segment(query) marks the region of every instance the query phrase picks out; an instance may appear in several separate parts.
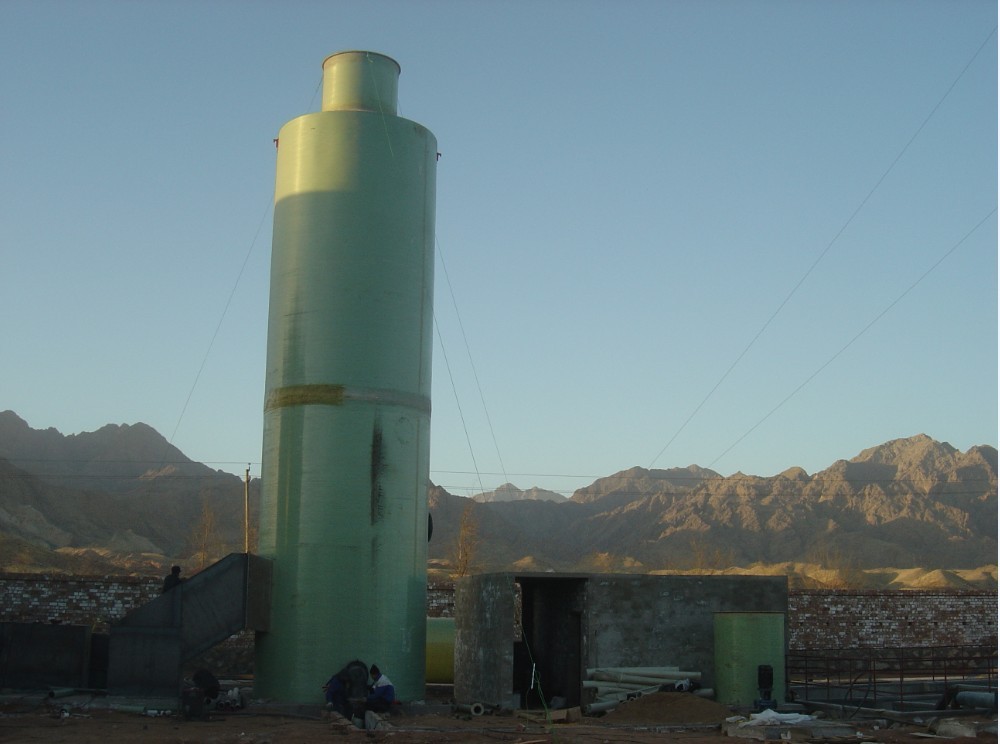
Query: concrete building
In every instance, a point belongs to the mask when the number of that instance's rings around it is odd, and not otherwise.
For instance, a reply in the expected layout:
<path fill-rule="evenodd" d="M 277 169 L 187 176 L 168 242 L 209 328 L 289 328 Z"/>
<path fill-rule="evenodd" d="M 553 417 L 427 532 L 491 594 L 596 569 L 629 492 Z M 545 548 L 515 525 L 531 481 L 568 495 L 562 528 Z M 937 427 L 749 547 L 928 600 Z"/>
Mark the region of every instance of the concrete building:
<path fill-rule="evenodd" d="M 583 686 L 587 668 L 674 666 L 701 674 L 701 686 L 717 688 L 730 702 L 751 705 L 756 694 L 757 665 L 773 666 L 775 695 L 784 687 L 785 628 L 788 597 L 786 577 L 757 576 L 586 575 L 493 573 L 462 578 L 456 583 L 455 697 L 458 702 L 479 702 L 507 707 L 533 707 L 559 696 L 570 706 L 586 704 Z M 757 627 L 765 628 L 765 638 L 753 638 Z M 725 645 L 724 659 L 716 651 Z"/>

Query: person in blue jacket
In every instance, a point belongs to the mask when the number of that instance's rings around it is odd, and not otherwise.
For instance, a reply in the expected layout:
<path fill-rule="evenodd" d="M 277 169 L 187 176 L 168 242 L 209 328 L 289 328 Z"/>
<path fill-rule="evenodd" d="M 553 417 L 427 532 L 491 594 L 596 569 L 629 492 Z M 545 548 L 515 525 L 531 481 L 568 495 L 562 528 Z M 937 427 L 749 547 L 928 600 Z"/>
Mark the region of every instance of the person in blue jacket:
<path fill-rule="evenodd" d="M 374 664 L 370 667 L 370 672 L 373 682 L 366 700 L 366 709 L 376 712 L 384 712 L 388 711 L 395 701 L 395 691 L 393 683 L 386 675 L 382 674 L 378 666 Z"/>
<path fill-rule="evenodd" d="M 323 687 L 328 710 L 337 712 L 347 718 L 352 718 L 355 701 L 359 702 L 365 699 L 368 691 L 368 678 L 369 668 L 363 661 L 356 659 L 347 664 L 332 676 Z"/>

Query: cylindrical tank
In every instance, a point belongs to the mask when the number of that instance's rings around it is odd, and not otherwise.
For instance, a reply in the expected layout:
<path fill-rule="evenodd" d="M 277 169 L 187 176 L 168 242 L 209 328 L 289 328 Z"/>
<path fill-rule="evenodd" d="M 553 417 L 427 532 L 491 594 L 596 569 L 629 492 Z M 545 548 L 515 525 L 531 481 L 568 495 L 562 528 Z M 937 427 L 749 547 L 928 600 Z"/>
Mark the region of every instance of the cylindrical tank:
<path fill-rule="evenodd" d="M 761 666 L 771 666 L 770 693 L 778 702 L 785 700 L 785 613 L 753 612 L 723 612 L 714 614 L 715 689 L 717 702 L 751 709 L 760 697 Z"/>
<path fill-rule="evenodd" d="M 427 617 L 426 673 L 426 679 L 427 683 L 450 684 L 454 682 L 454 657 L 455 623 L 454 618 L 434 617 Z"/>
<path fill-rule="evenodd" d="M 424 697 L 426 582 L 436 138 L 423 126 L 396 116 L 397 62 L 380 54 L 353 51 L 334 54 L 324 61 L 323 111 L 292 119 L 279 131 L 267 351 L 259 553 L 273 560 L 271 629 L 256 636 L 255 695 L 281 701 L 321 701 L 321 686 L 331 674 L 355 658 L 379 665 L 404 700 Z"/>

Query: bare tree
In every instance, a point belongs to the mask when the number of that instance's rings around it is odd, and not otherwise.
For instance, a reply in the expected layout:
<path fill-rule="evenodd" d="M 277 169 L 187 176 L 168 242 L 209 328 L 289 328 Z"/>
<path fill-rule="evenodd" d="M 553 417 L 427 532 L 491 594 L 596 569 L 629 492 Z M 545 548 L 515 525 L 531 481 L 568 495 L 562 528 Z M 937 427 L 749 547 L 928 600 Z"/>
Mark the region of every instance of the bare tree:
<path fill-rule="evenodd" d="M 452 559 L 453 570 L 452 572 L 454 579 L 469 575 L 473 572 L 476 553 L 480 541 L 479 536 L 479 526 L 473 510 L 474 503 L 470 501 L 464 508 L 461 519 Z"/>
<path fill-rule="evenodd" d="M 202 513 L 194 528 L 191 538 L 192 557 L 198 561 L 199 570 L 203 569 L 225 549 L 220 532 L 219 520 L 215 511 L 206 500 L 203 504 Z"/>
<path fill-rule="evenodd" d="M 866 584 L 866 575 L 862 567 L 859 557 L 853 554 L 845 547 L 828 543 L 823 543 L 813 547 L 809 554 L 810 559 L 836 574 L 832 577 L 828 577 L 825 583 L 827 587 L 841 589 L 855 589 L 864 588 Z"/>
<path fill-rule="evenodd" d="M 692 569 L 713 573 L 724 570 L 735 563 L 735 557 L 731 548 L 721 546 L 711 543 L 707 536 L 691 536 L 689 543 Z"/>

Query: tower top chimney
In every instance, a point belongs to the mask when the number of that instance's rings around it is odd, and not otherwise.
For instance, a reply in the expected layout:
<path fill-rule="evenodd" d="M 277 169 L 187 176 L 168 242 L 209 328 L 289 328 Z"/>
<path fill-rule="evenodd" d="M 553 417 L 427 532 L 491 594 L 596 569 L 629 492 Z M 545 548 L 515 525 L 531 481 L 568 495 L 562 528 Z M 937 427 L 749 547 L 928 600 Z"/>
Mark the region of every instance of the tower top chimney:
<path fill-rule="evenodd" d="M 349 110 L 363 110 L 395 115 L 397 110 L 398 79 L 400 68 L 397 62 L 389 57 L 379 53 L 363 51 L 342 51 L 329 56 L 323 62 L 323 86 L 322 111 Z"/>

